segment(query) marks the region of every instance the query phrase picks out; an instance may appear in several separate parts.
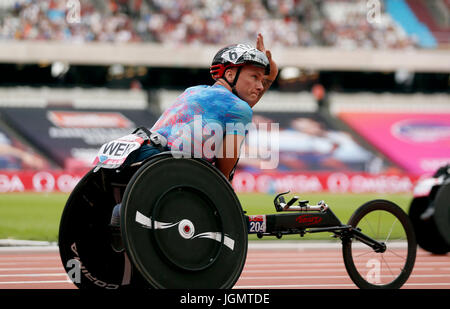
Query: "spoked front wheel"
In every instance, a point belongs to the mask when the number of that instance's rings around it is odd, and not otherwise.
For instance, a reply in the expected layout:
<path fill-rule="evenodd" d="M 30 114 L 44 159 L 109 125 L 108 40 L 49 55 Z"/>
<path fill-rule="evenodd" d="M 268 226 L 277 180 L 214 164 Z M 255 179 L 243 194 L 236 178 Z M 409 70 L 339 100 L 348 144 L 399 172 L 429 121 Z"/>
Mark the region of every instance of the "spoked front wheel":
<path fill-rule="evenodd" d="M 365 289 L 396 289 L 401 287 L 407 280 L 412 272 L 415 261 L 417 247 L 414 232 L 407 214 L 398 206 L 391 202 L 384 200 L 374 200 L 365 204 L 358 208 L 348 221 L 348 224 L 370 238 L 384 245 L 382 250 L 375 250 L 367 245 L 367 242 L 363 240 L 355 234 L 343 239 L 343 257 L 346 269 L 353 282 L 360 288 Z"/>

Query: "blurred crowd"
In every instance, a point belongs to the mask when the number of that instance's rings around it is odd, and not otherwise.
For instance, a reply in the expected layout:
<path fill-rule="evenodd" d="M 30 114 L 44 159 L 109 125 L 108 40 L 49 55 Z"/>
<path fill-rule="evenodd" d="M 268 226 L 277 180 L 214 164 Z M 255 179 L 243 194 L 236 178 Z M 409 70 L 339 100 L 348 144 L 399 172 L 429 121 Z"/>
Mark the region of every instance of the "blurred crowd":
<path fill-rule="evenodd" d="M 328 4 L 322 6 L 322 11 L 324 15 L 321 35 L 324 45 L 340 47 L 348 49 L 362 48 L 373 49 L 402 49 L 416 47 L 418 45 L 415 38 L 409 37 L 403 29 L 397 25 L 390 15 L 383 12 L 382 2 L 378 2 L 381 6 L 371 6 L 369 1 L 328 1 Z"/>
<path fill-rule="evenodd" d="M 108 9 L 105 13 L 99 7 L 95 5 L 96 1 L 90 0 L 17 0 L 9 7 L 5 7 L 0 15 L 0 39 L 29 40 L 43 40 L 66 41 L 81 43 L 94 41 L 105 42 L 127 42 L 138 41 L 139 39 L 134 30 L 132 17 L 126 14 L 120 13 L 112 1 Z"/>
<path fill-rule="evenodd" d="M 223 45 L 238 42 L 254 43 L 258 31 L 263 33 L 267 46 L 275 47 L 306 46 L 336 46 L 346 48 L 400 48 L 415 47 L 414 41 L 406 36 L 383 11 L 378 22 L 370 22 L 367 17 L 366 0 L 336 0 L 332 1 L 314 0 L 125 0 L 7 0 L 0 8 L 0 40 L 49 40 L 77 42 L 153 42 L 176 45 L 189 44 L 218 44 Z"/>

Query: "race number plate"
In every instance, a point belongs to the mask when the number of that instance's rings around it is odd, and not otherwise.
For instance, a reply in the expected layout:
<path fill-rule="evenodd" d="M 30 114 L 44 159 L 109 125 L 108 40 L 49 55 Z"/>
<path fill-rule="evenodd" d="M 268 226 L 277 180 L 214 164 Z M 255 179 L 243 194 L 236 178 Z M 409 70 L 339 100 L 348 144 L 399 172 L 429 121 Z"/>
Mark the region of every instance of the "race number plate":
<path fill-rule="evenodd" d="M 266 215 L 250 215 L 252 216 L 248 216 L 248 232 L 251 233 L 262 233 L 266 232 Z"/>
<path fill-rule="evenodd" d="M 93 163 L 97 167 L 107 168 L 112 169 L 120 167 L 126 160 L 129 155 L 134 151 L 140 148 L 145 141 L 145 139 L 140 136 L 136 134 L 130 134 L 125 136 L 109 142 L 104 144 L 100 149 Z"/>

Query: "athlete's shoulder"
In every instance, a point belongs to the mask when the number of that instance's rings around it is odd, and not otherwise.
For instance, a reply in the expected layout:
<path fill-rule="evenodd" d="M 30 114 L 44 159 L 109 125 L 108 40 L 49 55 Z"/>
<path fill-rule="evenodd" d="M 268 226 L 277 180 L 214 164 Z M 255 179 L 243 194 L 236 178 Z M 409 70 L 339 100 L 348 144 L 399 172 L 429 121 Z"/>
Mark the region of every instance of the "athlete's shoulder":
<path fill-rule="evenodd" d="M 193 92 L 197 91 L 204 90 L 210 86 L 204 85 L 195 85 L 197 86 L 192 86 L 185 89 L 185 92 Z"/>
<path fill-rule="evenodd" d="M 232 104 L 240 107 L 246 109 L 251 110 L 251 108 L 248 104 L 248 103 L 244 101 L 237 96 L 232 92 L 225 88 L 224 86 L 220 85 L 215 85 L 211 86 L 211 91 L 212 91 L 216 94 L 218 99 L 226 100 Z"/>
<path fill-rule="evenodd" d="M 182 96 L 190 98 L 190 99 L 202 101 L 203 100 L 211 101 L 215 99 L 217 97 L 221 97 L 220 92 L 217 91 L 216 87 L 204 85 L 196 85 L 198 86 L 193 86 L 186 89 L 185 90 Z"/>
<path fill-rule="evenodd" d="M 210 86 L 204 85 L 200 85 L 196 86 L 190 87 L 185 90 L 185 94 L 192 99 L 194 99 L 199 102 L 208 102 L 208 106 L 212 109 L 216 109 L 218 111 L 228 111 L 233 114 L 245 114 L 246 116 L 251 118 L 252 114 L 252 110 L 248 103 L 244 101 L 223 86 L 221 85 L 214 85 Z"/>

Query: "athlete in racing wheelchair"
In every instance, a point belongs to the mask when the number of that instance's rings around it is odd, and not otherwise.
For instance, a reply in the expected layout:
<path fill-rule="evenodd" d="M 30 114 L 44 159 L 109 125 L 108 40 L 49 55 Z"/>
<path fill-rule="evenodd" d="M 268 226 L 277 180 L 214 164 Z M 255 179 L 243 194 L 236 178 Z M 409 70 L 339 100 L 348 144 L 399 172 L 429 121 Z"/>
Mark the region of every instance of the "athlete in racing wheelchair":
<path fill-rule="evenodd" d="M 323 200 L 316 205 L 311 205 L 295 196 L 286 203 L 282 193 L 275 196 L 274 205 L 278 214 L 246 216 L 230 183 L 239 155 L 240 147 L 246 134 L 245 129 L 252 117 L 252 109 L 277 76 L 278 69 L 269 52 L 265 50 L 262 36 L 258 35 L 256 48 L 246 45 L 234 45 L 223 48 L 215 55 L 210 71 L 216 82 L 213 86 L 189 87 L 149 130 L 141 128 L 130 134 L 102 146 L 96 159 L 96 166 L 78 184 L 68 199 L 61 219 L 59 237 L 60 256 L 69 276 L 78 287 L 111 289 L 144 287 L 153 288 L 232 288 L 238 279 L 244 266 L 247 253 L 248 234 L 255 233 L 258 237 L 297 234 L 303 237 L 306 233 L 329 232 L 341 240 L 344 263 L 350 277 L 357 286 L 363 288 L 399 288 L 405 283 L 412 271 L 416 254 L 416 244 L 413 228 L 406 214 L 397 205 L 385 200 L 370 201 L 358 208 L 346 224 L 342 224 Z M 212 136 L 218 137 L 217 148 L 204 153 L 204 141 Z M 195 135 L 197 125 L 203 130 L 199 137 Z M 395 267 L 386 266 L 386 261 L 392 261 Z M 373 227 L 366 223 L 379 222 Z"/>
<path fill-rule="evenodd" d="M 76 283 L 79 287 L 100 287 L 113 289 L 125 286 L 148 286 L 147 282 L 141 277 L 142 269 L 136 270 L 135 263 L 129 263 L 130 248 L 123 254 L 124 227 L 120 224 L 128 219 L 121 217 L 123 200 L 132 195 L 139 196 L 142 201 L 146 201 L 145 194 L 158 188 L 166 188 L 162 195 L 177 200 L 177 196 L 157 180 L 178 185 L 181 202 L 189 204 L 190 199 L 197 202 L 188 207 L 190 214 L 201 211 L 199 205 L 207 206 L 205 201 L 215 196 L 219 198 L 212 203 L 217 208 L 212 213 L 224 210 L 220 217 L 199 214 L 204 224 L 203 231 L 222 229 L 225 223 L 228 229 L 232 229 L 229 223 L 234 216 L 243 218 L 239 202 L 230 185 L 239 156 L 240 148 L 246 134 L 245 130 L 252 121 L 252 109 L 277 77 L 278 69 L 270 51 L 265 48 L 262 34 L 258 34 L 256 48 L 245 44 L 230 45 L 219 50 L 212 60 L 210 72 L 215 82 L 212 86 L 197 86 L 186 89 L 162 115 L 150 130 L 139 128 L 132 134 L 103 145 L 95 162 L 96 168 L 82 179 L 67 202 L 60 224 L 60 253 L 65 267 L 70 261 L 82 268 L 82 275 Z M 175 252 L 168 248 L 159 251 L 173 264 L 187 273 L 207 269 L 201 286 L 220 287 L 230 287 L 237 279 L 242 268 L 246 253 L 246 239 L 238 244 L 233 240 L 247 234 L 246 221 L 238 222 L 239 237 L 223 233 L 196 235 L 199 240 L 213 238 L 222 246 L 197 247 L 198 256 L 186 257 L 193 248 L 179 247 L 185 251 Z M 165 161 L 172 171 L 165 170 L 161 175 L 157 166 L 152 167 L 152 179 L 141 180 L 135 183 L 145 184 L 143 191 L 127 195 L 127 184 L 133 182 L 133 175 L 144 162 L 150 167 L 153 161 L 163 165 Z M 159 225 L 138 211 L 139 216 L 130 220 L 138 221 L 145 227 Z M 194 228 L 191 222 L 186 221 L 180 234 L 187 239 L 193 236 Z M 204 152 L 204 141 L 216 137 L 217 142 L 211 152 Z M 214 277 L 224 277 L 218 284 L 208 286 L 207 274 L 212 271 Z M 219 254 L 223 244 L 237 256 L 223 258 Z M 175 287 L 191 286 L 192 282 L 200 282 L 197 278 L 193 279 L 185 275 L 190 284 L 179 280 Z M 204 185 L 196 183 L 192 188 L 185 187 L 199 179 L 205 179 Z M 228 263 L 235 274 L 231 277 L 228 270 L 220 274 Z M 198 124 L 202 132 L 209 131 L 199 137 L 194 133 Z M 196 158 L 187 162 L 183 160 L 173 160 L 177 155 L 181 157 Z M 105 228 L 108 210 L 110 214 L 109 230 Z M 164 213 L 173 207 L 171 203 L 164 206 Z M 178 255 L 184 255 L 187 262 L 178 261 Z M 154 261 L 155 268 L 166 268 Z M 184 180 L 176 169 L 189 178 Z M 163 274 L 170 276 L 170 266 Z M 154 209 L 162 209 L 157 201 Z M 111 204 L 116 204 L 111 214 Z M 155 282 L 151 286 L 158 287 L 159 283 Z M 212 263 L 222 266 L 210 267 Z M 216 264 L 218 258 L 224 261 Z M 159 244 L 165 243 L 155 238 Z M 205 250 L 214 254 L 205 254 Z M 146 257 L 148 261 L 154 258 Z M 95 269 L 95 274 L 90 272 Z"/>

